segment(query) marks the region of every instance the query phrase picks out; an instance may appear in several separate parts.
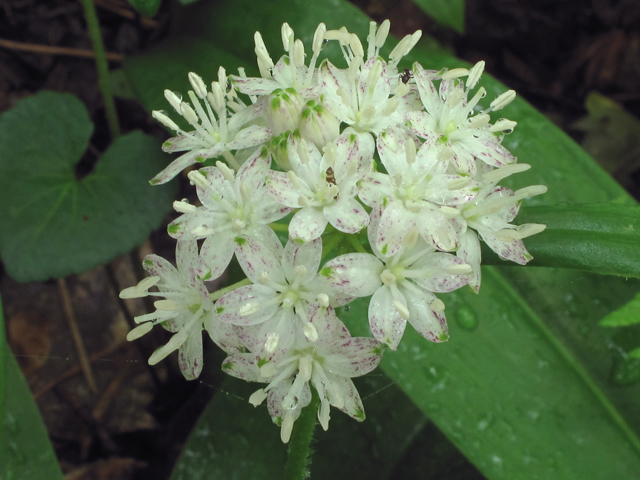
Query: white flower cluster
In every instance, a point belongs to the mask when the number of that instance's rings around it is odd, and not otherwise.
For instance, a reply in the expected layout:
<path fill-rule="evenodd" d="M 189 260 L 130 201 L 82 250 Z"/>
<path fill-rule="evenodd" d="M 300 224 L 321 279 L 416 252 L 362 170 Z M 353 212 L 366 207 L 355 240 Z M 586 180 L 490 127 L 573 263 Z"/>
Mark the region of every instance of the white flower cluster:
<path fill-rule="evenodd" d="M 301 409 L 312 401 L 312 386 L 319 398 L 318 420 L 327 429 L 330 405 L 361 421 L 364 417 L 363 405 L 351 379 L 375 369 L 385 346 L 396 350 L 408 321 L 424 338 L 437 343 L 449 338 L 443 303 L 436 295 L 468 285 L 477 292 L 480 286 L 480 238 L 501 257 L 525 265 L 531 258 L 521 239 L 544 230 L 544 225 L 512 225 L 522 199 L 546 192 L 545 186 L 532 186 L 515 191 L 497 185 L 501 179 L 527 169 L 500 142 L 516 123 L 502 118 L 492 123 L 490 113 L 507 106 L 516 96 L 511 90 L 500 95 L 484 110 L 478 105 L 487 92 L 477 85 L 484 68 L 483 61 L 468 69 L 431 71 L 416 63 L 409 69 L 399 70 L 398 63 L 418 43 L 421 31 L 404 37 L 384 60 L 379 53 L 389 33 L 389 21 L 378 26 L 371 22 L 366 53 L 357 35 L 319 25 L 313 38 L 311 58 L 307 65 L 304 47 L 287 23 L 281 28 L 285 54 L 274 64 L 258 32 L 255 41 L 260 78 L 226 74 L 223 68 L 209 89 L 197 74 L 188 74 L 193 89 L 184 101 L 177 92 L 165 91 L 166 99 L 191 127 L 183 130 L 164 113 L 155 111 L 154 117 L 179 134 L 163 144 L 165 152 L 185 152 L 150 182 L 165 183 L 189 166 L 220 157 L 215 165 L 189 171 L 188 177 L 197 190 L 198 206 L 184 200 L 173 203 L 181 216 L 168 226 L 169 235 L 177 239 L 177 269 L 153 254 L 143 262 L 151 276 L 121 293 L 121 297 L 161 296 L 154 313 L 135 318 L 140 325 L 131 332 L 128 339 L 138 338 L 158 323 L 176 335 L 149 358 L 153 364 L 178 348 L 180 368 L 188 380 L 199 376 L 202 366 L 202 329 L 229 355 L 222 368 L 235 377 L 268 384 L 249 399 L 255 406 L 267 399 L 269 413 L 281 427 L 282 441 L 287 442 Z M 333 310 L 358 297 L 371 296 L 368 318 L 374 338 L 353 338 Z M 248 280 L 211 294 L 205 283 L 221 276 L 235 255 Z M 326 41 L 337 41 L 346 61 L 346 69 L 319 58 Z M 273 230 L 286 225 L 274 223 L 291 213 L 285 247 Z M 327 260 L 334 251 L 344 253 Z"/>

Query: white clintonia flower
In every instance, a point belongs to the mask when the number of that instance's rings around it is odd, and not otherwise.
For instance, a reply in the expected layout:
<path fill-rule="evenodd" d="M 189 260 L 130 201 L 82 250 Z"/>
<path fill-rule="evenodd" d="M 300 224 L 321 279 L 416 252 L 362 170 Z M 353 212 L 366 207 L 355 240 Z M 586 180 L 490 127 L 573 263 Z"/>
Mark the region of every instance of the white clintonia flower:
<path fill-rule="evenodd" d="M 238 239 L 237 258 L 244 272 L 253 284 L 239 288 L 221 297 L 216 303 L 216 310 L 220 321 L 243 327 L 260 325 L 259 335 L 267 353 L 287 349 L 293 344 L 296 334 L 301 331 L 312 342 L 316 340 L 319 334 L 309 319 L 310 315 L 309 311 L 313 305 L 338 306 L 345 304 L 352 299 L 336 295 L 326 281 L 317 274 L 322 252 L 322 241 L 318 239 L 302 245 L 292 241 L 288 242 L 285 248 L 274 251 L 257 241 L 250 239 Z"/>
<path fill-rule="evenodd" d="M 236 176 L 225 164 L 218 162 L 217 167 L 207 167 L 189 173 L 189 178 L 196 185 L 198 197 L 203 206 L 197 207 L 184 201 L 174 202 L 174 208 L 183 214 L 168 226 L 169 234 L 175 238 L 205 238 L 201 253 L 204 262 L 210 271 L 205 273 L 205 280 L 218 277 L 226 268 L 231 260 L 236 245 L 234 239 L 238 237 L 247 238 L 256 238 L 273 249 L 281 248 L 279 240 L 269 224 L 287 215 L 293 209 L 282 206 L 271 197 L 264 185 L 271 161 L 270 156 L 258 150 L 243 164 Z"/>
<path fill-rule="evenodd" d="M 156 350 L 149 359 L 149 364 L 154 365 L 177 349 L 179 350 L 179 366 L 186 379 L 193 380 L 200 375 L 203 365 L 202 329 L 206 327 L 212 339 L 225 351 L 230 352 L 240 347 L 239 341 L 232 329 L 218 322 L 213 318 L 212 303 L 209 294 L 200 277 L 202 270 L 196 240 L 184 240 L 177 243 L 176 251 L 177 269 L 166 260 L 156 255 L 148 255 L 142 265 L 152 275 L 142 280 L 137 286 L 125 289 L 120 294 L 120 298 L 133 298 L 149 296 L 166 297 L 155 302 L 156 311 L 135 318 L 136 323 L 141 324 L 128 334 L 127 339 L 132 341 L 149 332 L 156 323 L 175 334 L 166 345 Z M 149 288 L 156 286 L 159 292 L 150 292 Z"/>
<path fill-rule="evenodd" d="M 399 82 L 397 64 L 414 47 L 421 35 L 421 31 L 417 31 L 401 40 L 391 53 L 389 64 L 379 56 L 380 49 L 384 44 L 389 32 L 390 22 L 386 19 L 377 30 L 376 22 L 371 22 L 368 38 L 368 48 L 365 61 L 365 53 L 359 38 L 345 29 L 326 31 L 325 38 L 331 40 L 338 40 L 348 66 L 347 70 L 339 69 L 326 59 L 319 68 L 319 81 L 322 85 L 323 103 L 339 120 L 349 125 L 359 132 L 369 132 L 377 134 L 386 128 L 403 122 L 403 113 L 420 106 L 409 85 Z"/>
<path fill-rule="evenodd" d="M 531 168 L 528 164 L 520 163 L 492 170 L 488 169 L 479 169 L 478 176 L 484 186 L 474 201 L 460 207 L 461 213 L 469 228 L 473 228 L 487 245 L 503 259 L 523 265 L 533 259 L 525 247 L 522 239 L 543 231 L 547 226 L 534 223 L 528 223 L 520 226 L 511 224 L 520 209 L 520 204 L 524 198 L 540 195 L 547 191 L 547 187 L 543 185 L 533 185 L 514 191 L 508 188 L 497 186 L 499 181 L 515 173 L 523 172 Z M 463 251 L 457 254 L 466 259 L 473 265 L 476 272 L 476 280 L 472 285 L 480 286 L 480 246 L 476 238 L 470 235 L 465 239 Z"/>
<path fill-rule="evenodd" d="M 416 62 L 413 68 L 413 75 L 426 111 L 412 111 L 405 115 L 409 130 L 430 144 L 434 154 L 442 158 L 449 158 L 456 171 L 466 175 L 475 175 L 475 157 L 492 166 L 498 167 L 515 162 L 514 156 L 500 144 L 502 137 L 499 133 L 513 130 L 517 123 L 504 119 L 497 121 L 494 125 L 490 124 L 489 112 L 500 110 L 515 98 L 515 91 L 510 90 L 502 94 L 492 102 L 489 108 L 474 115 L 476 105 L 487 93 L 481 86 L 472 98 L 468 99 L 469 92 L 477 85 L 484 68 L 484 62 L 479 62 L 470 70 L 460 68 L 438 72 L 426 70 Z M 439 92 L 432 82 L 436 80 L 440 80 Z M 467 76 L 466 86 L 458 77 Z"/>
<path fill-rule="evenodd" d="M 479 184 L 471 178 L 447 173 L 447 164 L 437 158 L 430 143 L 425 142 L 416 153 L 415 141 L 405 132 L 396 128 L 390 128 L 379 136 L 377 143 L 380 158 L 388 173 L 373 172 L 364 178 L 360 186 L 359 196 L 365 204 L 372 206 L 384 205 L 384 209 L 375 239 L 375 247 L 385 255 L 394 255 L 401 249 L 403 237 L 415 225 L 424 239 L 442 251 L 454 251 L 459 245 L 459 236 L 464 230 L 464 223 L 454 206 L 468 202 L 477 196 Z"/>
<path fill-rule="evenodd" d="M 368 313 L 370 327 L 375 338 L 395 350 L 404 332 L 407 321 L 424 337 L 433 342 L 441 342 L 448 340 L 448 331 L 444 311 L 444 303 L 431 292 L 450 292 L 467 284 L 473 269 L 461 259 L 451 254 L 436 251 L 419 237 L 417 230 L 414 226 L 405 236 L 402 247 L 394 256 L 383 255 L 375 246 L 376 231 L 380 223 L 381 211 L 378 207 L 372 213 L 372 220 L 368 231 L 370 243 L 375 254 L 357 253 L 343 255 L 330 260 L 320 272 L 329 279 L 333 288 L 345 294 L 360 297 L 372 295 Z"/>
<path fill-rule="evenodd" d="M 316 68 L 314 68 L 323 45 L 326 28 L 323 22 L 319 24 L 313 37 L 312 48 L 313 53 L 308 68 L 305 64 L 305 53 L 303 44 L 300 39 L 295 39 L 294 32 L 288 24 L 284 22 L 281 31 L 283 46 L 288 55 L 283 55 L 275 65 L 270 56 L 260 33 L 256 32 L 254 36 L 256 57 L 258 65 L 262 78 L 256 78 L 231 75 L 230 79 L 240 92 L 253 96 L 262 95 L 267 96 L 278 90 L 287 91 L 291 89 L 306 100 L 317 97 L 318 93 Z"/>
<path fill-rule="evenodd" d="M 264 113 L 258 104 L 242 108 L 238 104 L 234 103 L 240 109 L 229 117 L 226 97 L 234 94 L 226 94 L 227 78 L 224 69 L 219 69 L 219 82 L 213 82 L 209 93 L 201 77 L 193 73 L 189 73 L 189 79 L 194 90 L 188 92 L 191 104 L 183 101 L 179 95 L 169 90 L 165 90 L 165 97 L 174 109 L 195 129 L 191 132 L 184 131 L 163 112 L 153 111 L 153 117 L 172 130 L 176 131 L 179 135 L 166 141 L 163 145 L 163 150 L 167 152 L 187 151 L 151 180 L 152 185 L 166 183 L 187 167 L 198 162 L 203 162 L 207 159 L 223 156 L 230 165 L 238 168 L 239 164 L 230 151 L 255 147 L 264 143 L 270 139 L 272 134 L 268 128 L 257 125 L 244 126 Z"/>
<path fill-rule="evenodd" d="M 356 233 L 368 224 L 369 217 L 363 206 L 354 198 L 357 192 L 357 183 L 369 167 L 373 154 L 372 148 L 352 131 L 348 129 L 332 143 L 326 145 L 323 156 L 315 146 L 294 135 L 290 136 L 287 148 L 291 171 L 285 172 L 270 171 L 267 182 L 267 188 L 278 202 L 289 207 L 302 207 L 293 217 L 289 226 L 289 233 L 292 238 L 307 242 L 319 237 L 329 223 L 338 230 L 347 233 Z"/>
<path fill-rule="evenodd" d="M 330 405 L 361 422 L 365 417 L 363 405 L 351 378 L 363 375 L 375 369 L 381 359 L 382 349 L 376 339 L 359 337 L 352 338 L 345 326 L 335 315 L 333 308 L 316 306 L 310 309 L 309 321 L 318 333 L 318 338 L 313 342 L 303 335 L 297 335 L 294 345 L 289 350 L 270 355 L 267 362 L 263 361 L 261 337 L 247 332 L 243 337 L 243 341 L 250 353 L 234 353 L 223 362 L 223 370 L 236 377 L 249 381 L 268 383 L 268 386 L 255 392 L 249 400 L 255 407 L 267 399 L 269 412 L 275 423 L 281 426 L 281 439 L 286 444 L 289 440 L 294 422 L 299 417 L 301 409 L 311 402 L 310 385 L 316 389 L 321 401 L 318 411 L 318 419 L 324 430 L 328 430 Z"/>

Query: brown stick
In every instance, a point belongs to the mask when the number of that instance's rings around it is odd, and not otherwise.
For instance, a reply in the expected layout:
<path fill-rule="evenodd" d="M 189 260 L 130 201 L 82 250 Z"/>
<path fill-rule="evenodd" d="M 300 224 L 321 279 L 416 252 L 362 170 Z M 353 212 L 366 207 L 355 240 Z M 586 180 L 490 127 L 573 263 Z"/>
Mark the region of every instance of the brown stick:
<path fill-rule="evenodd" d="M 81 366 L 76 365 L 45 385 L 33 394 L 34 399 L 37 400 L 42 396 L 53 388 L 58 384 L 82 372 Z M 108 356 L 122 348 L 130 345 L 127 341 L 119 344 L 113 345 L 99 352 L 95 353 L 89 357 L 89 362 L 92 363 L 99 360 L 103 357 Z"/>
<path fill-rule="evenodd" d="M 8 49 L 25 51 L 35 53 L 54 55 L 63 55 L 88 58 L 94 58 L 94 54 L 92 50 L 81 49 L 65 47 L 43 45 L 23 43 L 0 38 L 0 47 L 4 47 Z M 122 62 L 125 57 L 123 54 L 115 53 L 106 53 L 106 58 L 111 61 L 118 62 Z"/>
<path fill-rule="evenodd" d="M 84 345 L 75 317 L 72 304 L 64 278 L 59 278 L 58 283 L 64 311 L 79 358 L 80 365 L 84 374 L 85 378 L 90 389 L 93 393 L 97 393 L 97 389 L 95 381 Z"/>

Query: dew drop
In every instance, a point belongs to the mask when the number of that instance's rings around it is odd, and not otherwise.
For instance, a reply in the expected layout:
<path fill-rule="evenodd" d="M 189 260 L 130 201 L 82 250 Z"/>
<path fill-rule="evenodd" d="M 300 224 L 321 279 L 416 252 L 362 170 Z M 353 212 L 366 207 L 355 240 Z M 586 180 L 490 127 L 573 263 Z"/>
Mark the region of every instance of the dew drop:
<path fill-rule="evenodd" d="M 476 314 L 470 306 L 464 305 L 458 308 L 455 314 L 456 321 L 458 325 L 462 328 L 466 330 L 471 330 L 475 329 L 478 323 L 478 319 Z"/>

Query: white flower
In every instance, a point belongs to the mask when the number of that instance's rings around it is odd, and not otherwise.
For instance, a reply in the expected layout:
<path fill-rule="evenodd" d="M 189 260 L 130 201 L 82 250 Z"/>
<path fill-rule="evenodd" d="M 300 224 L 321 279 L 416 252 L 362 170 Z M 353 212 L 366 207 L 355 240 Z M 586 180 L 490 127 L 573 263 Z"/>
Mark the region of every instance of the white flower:
<path fill-rule="evenodd" d="M 459 237 L 464 231 L 465 226 L 459 215 L 459 211 L 452 207 L 473 200 L 478 193 L 479 183 L 470 178 L 447 173 L 447 164 L 438 159 L 430 143 L 424 142 L 416 153 L 416 144 L 409 134 L 397 128 L 389 128 L 378 137 L 377 145 L 380 158 L 389 175 L 374 171 L 364 178 L 360 185 L 359 196 L 364 203 L 371 206 L 383 205 L 384 209 L 375 240 L 376 248 L 386 255 L 394 255 L 400 250 L 403 237 L 415 225 L 425 240 L 441 250 L 448 251 L 455 250 L 459 245 Z"/>
<path fill-rule="evenodd" d="M 347 233 L 356 233 L 368 224 L 369 218 L 363 206 L 354 198 L 357 192 L 357 183 L 369 166 L 373 155 L 372 146 L 361 142 L 360 137 L 348 130 L 327 146 L 322 156 L 316 146 L 292 134 L 287 147 L 291 171 L 285 172 L 270 171 L 266 185 L 269 191 L 278 202 L 289 207 L 302 207 L 293 217 L 289 226 L 289 233 L 292 238 L 305 242 L 318 238 L 330 222 L 337 230 Z"/>
<path fill-rule="evenodd" d="M 265 363 L 261 337 L 247 332 L 243 339 L 250 353 L 234 353 L 223 362 L 223 371 L 244 380 L 268 383 L 268 386 L 255 392 L 249 400 L 256 407 L 266 398 L 270 415 L 276 424 L 281 425 L 281 439 L 286 444 L 289 440 L 294 422 L 299 417 L 301 409 L 308 405 L 311 399 L 310 384 L 317 390 L 321 402 L 318 412 L 318 419 L 324 430 L 328 430 L 330 406 L 336 407 L 358 421 L 363 421 L 365 417 L 363 404 L 351 378 L 363 375 L 375 369 L 381 360 L 382 348 L 375 339 L 360 337 L 352 338 L 345 326 L 335 315 L 333 308 L 316 306 L 310 309 L 309 321 L 318 333 L 318 338 L 313 342 L 303 335 L 298 335 L 294 345 L 290 350 L 271 354 Z"/>
<path fill-rule="evenodd" d="M 302 245 L 290 240 L 284 249 L 280 248 L 276 251 L 251 238 L 244 239 L 238 238 L 237 258 L 244 272 L 253 284 L 239 288 L 221 297 L 216 303 L 216 310 L 220 321 L 243 327 L 261 324 L 259 333 L 266 352 L 286 350 L 293 344 L 296 334 L 301 331 L 311 341 L 317 339 L 318 333 L 310 322 L 309 312 L 313 305 L 339 306 L 348 302 L 352 298 L 338 295 L 333 291 L 326 280 L 317 274 L 322 252 L 322 240 L 318 239 Z"/>
<path fill-rule="evenodd" d="M 491 170 L 487 168 L 479 171 L 483 187 L 474 201 L 460 207 L 461 215 L 469 227 L 477 231 L 480 237 L 486 242 L 488 246 L 502 258 L 524 265 L 533 258 L 526 249 L 521 239 L 542 232 L 547 226 L 540 224 L 526 224 L 518 226 L 510 224 L 517 216 L 521 202 L 525 198 L 546 193 L 547 187 L 543 185 L 529 186 L 516 191 L 496 185 L 498 181 L 513 174 L 528 170 L 530 166 L 526 164 L 514 164 Z M 479 250 L 470 236 L 466 241 L 465 248 L 468 252 L 461 253 L 464 259 L 468 257 L 471 263 Z M 478 280 L 479 287 L 479 272 L 477 272 Z"/>
<path fill-rule="evenodd" d="M 312 46 L 313 53 L 308 67 L 306 67 L 304 45 L 300 39 L 295 39 L 294 32 L 288 24 L 284 23 L 281 30 L 283 46 L 288 55 L 283 55 L 275 66 L 268 52 L 260 33 L 256 32 L 254 37 L 256 54 L 260 73 L 262 78 L 254 78 L 230 75 L 230 79 L 240 92 L 253 96 L 262 95 L 271 95 L 275 90 L 289 91 L 293 90 L 305 100 L 316 98 L 318 94 L 317 77 L 315 65 L 323 45 L 326 28 L 323 22 L 319 24 L 313 37 Z"/>
<path fill-rule="evenodd" d="M 239 341 L 232 329 L 227 325 L 218 323 L 213 317 L 212 304 L 209 294 L 200 277 L 203 269 L 198 253 L 196 240 L 184 240 L 177 243 L 176 251 L 177 269 L 164 259 L 155 255 L 148 255 L 142 265 L 152 275 L 142 280 L 137 286 L 125 289 L 120 294 L 120 298 L 132 298 L 150 296 L 166 297 L 154 303 L 157 311 L 136 317 L 135 322 L 141 324 L 128 334 L 127 339 L 132 341 L 149 332 L 156 323 L 175 334 L 166 345 L 156 350 L 149 359 L 149 364 L 154 365 L 179 348 L 179 366 L 186 379 L 191 381 L 199 376 L 203 365 L 202 331 L 205 326 L 211 337 L 223 350 L 230 352 L 240 347 Z M 147 291 L 154 286 L 158 288 L 158 292 Z"/>
<path fill-rule="evenodd" d="M 376 256 L 365 253 L 354 253 L 340 256 L 329 261 L 320 272 L 329 279 L 332 287 L 346 295 L 361 297 L 373 295 L 368 310 L 369 323 L 375 338 L 395 350 L 401 339 L 408 321 L 425 338 L 435 343 L 448 340 L 448 330 L 444 313 L 444 303 L 431 292 L 450 292 L 468 283 L 473 269 L 461 259 L 451 254 L 436 251 L 419 237 L 417 230 L 414 226 L 405 236 L 402 247 L 396 254 L 388 256 L 381 253 L 374 245 L 381 214 L 381 208 L 376 208 L 372 213 L 372 220 L 368 231 L 369 241 Z"/>
<path fill-rule="evenodd" d="M 182 101 L 180 95 L 165 89 L 165 96 L 173 108 L 195 129 L 191 132 L 184 131 L 163 112 L 154 111 L 152 116 L 169 128 L 176 131 L 179 135 L 164 142 L 163 150 L 167 152 L 187 151 L 151 180 L 152 185 L 167 183 L 181 171 L 192 164 L 221 156 L 232 166 L 238 168 L 239 164 L 230 150 L 239 150 L 258 146 L 269 140 L 273 134 L 268 128 L 253 124 L 245 127 L 245 125 L 263 114 L 263 108 L 259 105 L 244 107 L 234 101 L 233 106 L 240 109 L 234 113 L 229 111 L 226 97 L 234 98 L 233 92 L 226 93 L 227 77 L 222 66 L 219 71 L 219 82 L 212 82 L 211 92 L 207 92 L 203 79 L 194 73 L 189 73 L 189 79 L 194 90 L 187 92 L 192 104 Z"/>
<path fill-rule="evenodd" d="M 322 85 L 323 103 L 339 120 L 351 126 L 358 132 L 372 132 L 376 135 L 387 127 L 403 123 L 403 113 L 419 106 L 416 95 L 407 84 L 398 81 L 397 63 L 414 47 L 421 35 L 421 30 L 403 38 L 390 54 L 388 64 L 378 55 L 389 33 L 390 22 L 386 19 L 378 29 L 376 23 L 371 21 L 368 39 L 368 49 L 366 55 L 358 37 L 345 29 L 326 31 L 325 38 L 331 40 L 338 40 L 348 66 L 346 70 L 339 69 L 326 59 L 319 68 L 319 81 Z"/>
<path fill-rule="evenodd" d="M 486 94 L 485 89 L 481 86 L 472 98 L 468 99 L 469 92 L 476 86 L 484 68 L 484 62 L 478 62 L 470 71 L 462 68 L 439 72 L 426 70 L 416 62 L 413 68 L 413 75 L 426 111 L 415 111 L 407 113 L 405 117 L 409 130 L 432 146 L 434 155 L 443 160 L 449 160 L 458 173 L 474 176 L 476 171 L 475 157 L 492 166 L 499 167 L 516 162 L 515 157 L 500 143 L 505 132 L 511 132 L 517 123 L 503 118 L 491 126 L 488 112 L 500 110 L 515 98 L 515 92 L 510 90 L 497 97 L 491 104 L 489 108 L 476 114 L 475 107 Z M 439 92 L 434 85 L 435 80 L 440 80 Z M 466 85 L 459 79 L 463 76 L 467 76 Z"/>
<path fill-rule="evenodd" d="M 201 254 L 204 261 L 210 272 L 205 273 L 204 279 L 217 278 L 225 270 L 232 258 L 235 247 L 234 239 L 238 237 L 247 238 L 255 238 L 275 249 L 281 248 L 279 240 L 269 224 L 287 215 L 292 209 L 283 206 L 276 202 L 267 191 L 264 184 L 271 161 L 269 156 L 258 150 L 242 165 L 236 176 L 225 164 L 218 162 L 217 167 L 207 167 L 189 173 L 189 178 L 196 184 L 198 197 L 203 206 L 197 207 L 184 201 L 174 203 L 174 208 L 184 214 L 169 225 L 168 230 L 171 236 L 178 239 L 187 237 L 198 238 L 205 238 Z"/>

